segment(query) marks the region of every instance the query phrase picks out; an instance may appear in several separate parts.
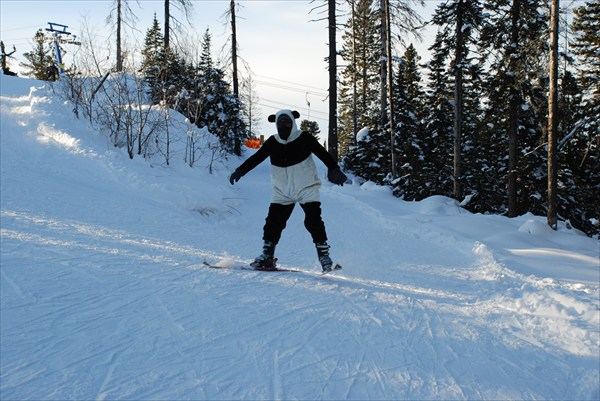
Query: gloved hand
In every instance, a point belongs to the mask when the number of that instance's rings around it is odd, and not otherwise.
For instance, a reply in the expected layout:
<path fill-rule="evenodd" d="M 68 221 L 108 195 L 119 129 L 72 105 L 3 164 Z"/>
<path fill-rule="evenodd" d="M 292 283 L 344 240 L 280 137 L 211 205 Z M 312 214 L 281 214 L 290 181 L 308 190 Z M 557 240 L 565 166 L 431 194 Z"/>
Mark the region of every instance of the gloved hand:
<path fill-rule="evenodd" d="M 328 180 L 333 183 L 337 185 L 343 186 L 347 179 L 347 176 L 343 173 L 339 167 L 329 169 L 328 174 Z"/>
<path fill-rule="evenodd" d="M 242 176 L 242 175 L 237 169 L 230 175 L 229 180 L 232 186 L 235 182 L 239 181 L 239 180 Z"/>

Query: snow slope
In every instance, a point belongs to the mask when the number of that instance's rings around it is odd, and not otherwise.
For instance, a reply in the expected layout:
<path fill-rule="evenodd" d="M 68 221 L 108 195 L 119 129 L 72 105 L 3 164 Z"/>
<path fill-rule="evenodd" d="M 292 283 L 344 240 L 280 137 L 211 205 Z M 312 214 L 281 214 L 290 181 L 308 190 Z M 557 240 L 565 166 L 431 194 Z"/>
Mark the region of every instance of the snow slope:
<path fill-rule="evenodd" d="M 1 76 L 1 197 L 0 398 L 50 400 L 317 399 L 600 399 L 600 277 L 598 241 L 562 226 L 557 233 L 548 229 L 543 217 L 529 215 L 513 218 L 469 214 L 449 198 L 433 197 L 420 202 L 403 202 L 392 196 L 389 190 L 366 183 L 337 187 L 325 182 L 322 189 L 323 211 L 334 259 L 345 266 L 341 273 L 320 277 L 317 259 L 299 207 L 294 212 L 277 251 L 281 266 L 300 268 L 306 273 L 271 273 L 205 268 L 201 261 L 228 263 L 248 262 L 260 252 L 262 229 L 270 196 L 268 163 L 264 163 L 232 187 L 227 180 L 228 173 L 242 161 L 235 158 L 218 166 L 214 174 L 178 163 L 166 168 L 138 158 L 131 160 L 81 120 L 41 82 Z"/>

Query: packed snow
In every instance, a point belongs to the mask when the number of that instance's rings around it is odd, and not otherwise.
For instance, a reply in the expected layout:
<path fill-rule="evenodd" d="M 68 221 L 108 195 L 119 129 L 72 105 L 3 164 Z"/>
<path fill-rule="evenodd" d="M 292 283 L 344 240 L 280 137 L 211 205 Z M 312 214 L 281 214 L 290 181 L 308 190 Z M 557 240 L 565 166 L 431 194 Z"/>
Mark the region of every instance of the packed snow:
<path fill-rule="evenodd" d="M 322 277 L 313 244 L 303 225 L 303 211 L 297 206 L 276 251 L 280 266 L 303 270 L 279 273 L 207 268 L 203 262 L 239 265 L 250 261 L 261 252 L 262 230 L 270 197 L 269 162 L 265 162 L 231 187 L 226 177 L 244 158 L 232 157 L 214 166 L 212 173 L 200 163 L 192 169 L 175 156 L 169 167 L 137 157 L 132 160 L 85 120 L 76 118 L 69 104 L 57 98 L 47 83 L 6 76 L 1 77 L 1 212 L 0 399 L 52 400 L 173 400 L 296 399 L 300 400 L 495 399 L 567 399 L 594 400 L 600 398 L 600 280 L 599 242 L 561 224 L 558 231 L 549 230 L 544 217 L 529 214 L 515 218 L 467 213 L 455 200 L 438 196 L 410 203 L 393 197 L 389 189 L 356 180 L 340 188 L 324 181 L 321 193 L 332 256 L 344 269 Z"/>

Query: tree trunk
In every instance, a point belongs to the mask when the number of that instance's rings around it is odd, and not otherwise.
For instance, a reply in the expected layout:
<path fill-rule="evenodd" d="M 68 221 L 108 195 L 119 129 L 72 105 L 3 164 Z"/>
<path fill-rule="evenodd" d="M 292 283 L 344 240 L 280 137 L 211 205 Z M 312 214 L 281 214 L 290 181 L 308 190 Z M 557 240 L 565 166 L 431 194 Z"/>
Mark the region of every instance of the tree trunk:
<path fill-rule="evenodd" d="M 509 130 L 508 134 L 509 146 L 508 177 L 507 187 L 508 197 L 508 217 L 516 217 L 518 213 L 517 194 L 517 174 L 518 152 L 518 144 L 519 108 L 522 104 L 517 86 L 517 54 L 516 54 L 519 44 L 519 31 L 520 7 L 520 0 L 513 0 L 511 14 L 512 21 L 511 32 L 511 43 L 508 51 L 510 59 L 509 62 L 510 85 L 509 94 Z"/>
<path fill-rule="evenodd" d="M 387 90 L 389 113 L 388 121 L 389 119 L 390 141 L 391 165 L 391 171 L 393 180 L 397 177 L 396 164 L 394 122 L 393 82 L 392 53 L 391 26 L 390 5 L 389 0 L 385 0 L 386 49 Z"/>
<path fill-rule="evenodd" d="M 116 68 L 117 72 L 122 72 L 123 70 L 122 48 L 121 46 L 122 38 L 121 40 L 122 18 L 122 0 L 117 0 L 117 31 L 116 38 L 117 42 L 116 47 Z"/>
<path fill-rule="evenodd" d="M 353 139 L 352 144 L 356 146 L 356 138 L 358 131 L 358 114 L 357 95 L 358 91 L 357 84 L 357 75 L 358 70 L 356 48 L 356 24 L 355 1 L 353 0 L 351 1 L 352 11 L 352 47 L 353 79 L 353 121 Z"/>
<path fill-rule="evenodd" d="M 558 205 L 557 182 L 557 156 L 558 116 L 557 109 L 558 93 L 558 49 L 559 7 L 559 0 L 552 0 L 551 17 L 551 41 L 550 64 L 549 106 L 548 137 L 548 225 L 555 230 L 557 229 L 557 214 Z"/>
<path fill-rule="evenodd" d="M 233 92 L 236 99 L 239 99 L 238 69 L 237 62 L 237 38 L 236 27 L 235 4 L 235 0 L 231 0 L 230 5 L 231 20 L 232 34 L 232 56 L 233 78 Z"/>
<path fill-rule="evenodd" d="M 165 0 L 164 7 L 165 18 L 164 39 L 164 45 L 165 49 L 169 49 L 170 45 L 170 38 L 169 40 L 170 34 L 170 0 Z"/>
<path fill-rule="evenodd" d="M 456 17 L 457 21 L 456 32 L 455 65 L 454 64 L 455 74 L 455 93 L 454 116 L 454 198 L 461 201 L 463 197 L 462 174 L 462 128 L 463 106 L 463 89 L 462 85 L 463 77 L 463 56 L 462 52 L 463 46 L 463 31 L 462 27 L 463 23 L 463 3 L 462 0 L 457 4 Z"/>
<path fill-rule="evenodd" d="M 329 49 L 328 65 L 329 71 L 329 118 L 328 141 L 328 151 L 337 162 L 338 156 L 338 145 L 337 122 L 337 68 L 336 33 L 336 0 L 328 0 L 328 17 Z"/>
<path fill-rule="evenodd" d="M 235 98 L 240 106 L 239 97 L 238 68 L 237 63 L 237 34 L 236 27 L 235 4 L 235 0 L 231 0 L 230 5 L 231 20 L 232 34 L 232 65 L 233 69 L 232 73 L 233 77 L 233 91 Z M 235 133 L 234 140 L 234 154 L 238 155 L 238 156 L 242 154 L 241 147 L 241 141 L 239 133 Z"/>
<path fill-rule="evenodd" d="M 380 125 L 383 130 L 387 122 L 387 116 L 388 118 L 387 109 L 387 63 L 383 56 L 380 65 L 380 80 L 381 84 L 380 101 Z M 381 52 L 382 56 L 387 54 L 387 36 L 388 38 L 387 30 L 386 15 L 387 13 L 386 8 L 388 3 L 387 0 L 380 0 L 381 28 L 381 34 L 380 38 L 381 42 Z"/>

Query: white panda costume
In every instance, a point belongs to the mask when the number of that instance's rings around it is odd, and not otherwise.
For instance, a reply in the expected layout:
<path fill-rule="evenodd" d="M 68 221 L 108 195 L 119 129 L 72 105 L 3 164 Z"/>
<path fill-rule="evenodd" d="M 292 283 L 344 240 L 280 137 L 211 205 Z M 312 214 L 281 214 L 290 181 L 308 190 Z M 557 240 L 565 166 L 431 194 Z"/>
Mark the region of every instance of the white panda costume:
<path fill-rule="evenodd" d="M 314 136 L 298 129 L 295 119 L 301 115 L 296 111 L 284 109 L 268 117 L 268 121 L 276 124 L 278 133 L 268 138 L 258 151 L 237 168 L 229 177 L 232 185 L 259 164 L 269 157 L 271 164 L 272 198 L 265 224 L 263 237 L 264 243 L 263 252 L 252 265 L 259 268 L 275 269 L 274 258 L 274 251 L 283 231 L 296 203 L 300 203 L 305 213 L 305 226 L 310 233 L 317 248 L 318 256 L 324 271 L 331 270 L 332 261 L 329 257 L 329 248 L 324 224 L 321 218 L 319 191 L 321 184 L 312 154 L 316 155 L 328 168 L 328 180 L 341 186 L 347 179 L 333 158 Z"/>

